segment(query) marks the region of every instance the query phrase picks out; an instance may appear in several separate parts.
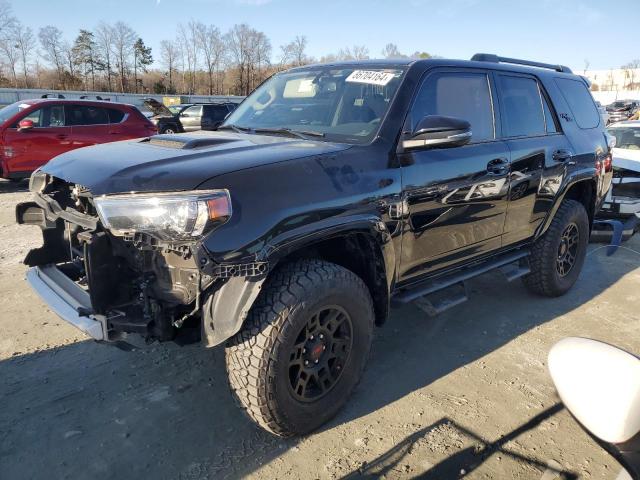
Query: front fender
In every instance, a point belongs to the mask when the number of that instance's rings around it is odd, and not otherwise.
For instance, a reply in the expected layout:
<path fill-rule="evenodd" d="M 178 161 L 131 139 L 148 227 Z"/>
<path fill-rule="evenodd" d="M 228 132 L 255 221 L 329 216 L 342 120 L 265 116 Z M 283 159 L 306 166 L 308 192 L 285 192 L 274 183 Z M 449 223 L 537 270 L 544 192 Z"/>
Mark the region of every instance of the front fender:
<path fill-rule="evenodd" d="M 392 240 L 392 234 L 389 230 L 388 226 L 381 218 L 371 214 L 364 213 L 341 217 L 328 218 L 303 227 L 287 231 L 271 239 L 258 255 L 258 259 L 274 264 L 294 252 L 326 240 L 333 238 L 359 233 L 369 236 L 380 248 L 380 252 L 383 256 L 386 269 L 390 274 L 392 280 L 395 269 L 396 256 Z"/>
<path fill-rule="evenodd" d="M 372 292 L 376 306 L 377 321 L 382 322 L 388 313 L 390 293 L 393 286 L 395 275 L 396 255 L 391 233 L 386 225 L 380 218 L 373 215 L 362 214 L 345 217 L 327 219 L 285 232 L 273 238 L 256 256 L 254 264 L 268 265 L 269 271 L 273 271 L 277 265 L 291 255 L 305 250 L 314 248 L 322 242 L 358 235 L 370 243 L 376 254 L 370 263 L 374 270 L 372 278 L 380 281 L 378 286 L 374 280 L 369 287 L 380 291 Z M 232 276 L 220 287 L 214 290 L 205 301 L 203 308 L 202 337 L 204 344 L 209 347 L 218 345 L 237 333 L 241 329 L 269 274 L 264 273 L 256 276 Z"/>

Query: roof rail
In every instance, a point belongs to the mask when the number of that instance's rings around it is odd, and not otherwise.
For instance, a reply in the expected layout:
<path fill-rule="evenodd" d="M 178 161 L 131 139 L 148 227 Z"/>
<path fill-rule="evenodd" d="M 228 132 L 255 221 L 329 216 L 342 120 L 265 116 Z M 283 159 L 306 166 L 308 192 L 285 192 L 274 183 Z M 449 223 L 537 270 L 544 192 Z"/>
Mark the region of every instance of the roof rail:
<path fill-rule="evenodd" d="M 554 70 L 559 72 L 568 73 L 573 73 L 569 67 L 561 65 L 548 64 L 544 63 L 519 59 L 498 56 L 494 54 L 477 53 L 470 59 L 473 61 L 500 63 L 505 63 L 529 66 Z"/>

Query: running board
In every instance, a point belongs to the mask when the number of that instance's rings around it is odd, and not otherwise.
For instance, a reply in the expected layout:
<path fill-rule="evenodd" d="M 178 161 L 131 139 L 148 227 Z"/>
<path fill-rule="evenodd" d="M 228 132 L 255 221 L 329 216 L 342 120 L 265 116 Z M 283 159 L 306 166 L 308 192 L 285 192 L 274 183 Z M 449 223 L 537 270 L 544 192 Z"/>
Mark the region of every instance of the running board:
<path fill-rule="evenodd" d="M 392 300 L 394 304 L 405 304 L 413 302 L 430 316 L 434 316 L 462 303 L 468 299 L 466 281 L 493 270 L 499 269 L 509 282 L 530 273 L 528 262 L 529 250 L 520 250 L 515 252 L 511 252 L 450 274 L 420 283 L 412 287 L 404 289 L 394 296 Z"/>

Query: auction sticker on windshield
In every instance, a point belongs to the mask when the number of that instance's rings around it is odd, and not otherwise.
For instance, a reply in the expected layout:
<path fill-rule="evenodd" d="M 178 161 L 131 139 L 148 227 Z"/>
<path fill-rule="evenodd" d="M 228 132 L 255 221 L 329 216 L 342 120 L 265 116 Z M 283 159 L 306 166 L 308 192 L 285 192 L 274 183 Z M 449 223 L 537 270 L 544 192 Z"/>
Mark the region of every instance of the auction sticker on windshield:
<path fill-rule="evenodd" d="M 355 70 L 346 78 L 345 82 L 362 83 L 371 84 L 375 85 L 384 86 L 388 84 L 396 75 L 393 73 L 377 71 Z"/>

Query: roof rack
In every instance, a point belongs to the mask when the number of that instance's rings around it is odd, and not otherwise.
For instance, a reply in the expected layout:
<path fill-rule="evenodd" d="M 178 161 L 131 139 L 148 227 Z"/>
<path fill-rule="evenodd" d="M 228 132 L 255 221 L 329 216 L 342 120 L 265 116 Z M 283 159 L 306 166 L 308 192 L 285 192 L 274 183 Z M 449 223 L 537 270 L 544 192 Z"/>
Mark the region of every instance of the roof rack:
<path fill-rule="evenodd" d="M 569 67 L 561 65 L 548 64 L 544 63 L 519 59 L 498 56 L 494 54 L 477 53 L 470 59 L 473 61 L 500 63 L 505 63 L 529 66 L 554 70 L 559 72 L 568 73 L 573 73 Z"/>
<path fill-rule="evenodd" d="M 99 101 L 110 101 L 110 98 L 104 98 L 99 95 L 83 95 L 79 97 L 79 98 L 83 100 L 88 100 L 92 97 Z"/>

